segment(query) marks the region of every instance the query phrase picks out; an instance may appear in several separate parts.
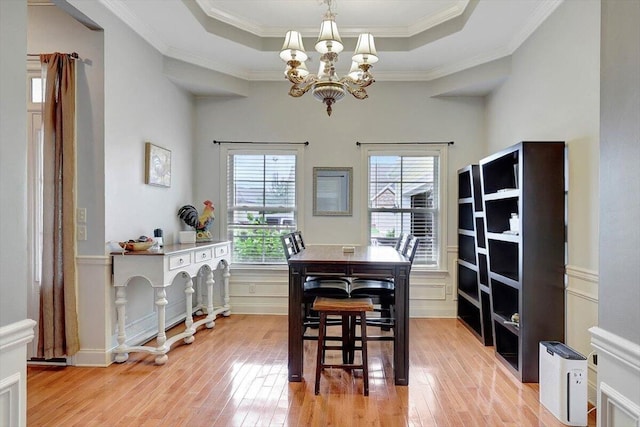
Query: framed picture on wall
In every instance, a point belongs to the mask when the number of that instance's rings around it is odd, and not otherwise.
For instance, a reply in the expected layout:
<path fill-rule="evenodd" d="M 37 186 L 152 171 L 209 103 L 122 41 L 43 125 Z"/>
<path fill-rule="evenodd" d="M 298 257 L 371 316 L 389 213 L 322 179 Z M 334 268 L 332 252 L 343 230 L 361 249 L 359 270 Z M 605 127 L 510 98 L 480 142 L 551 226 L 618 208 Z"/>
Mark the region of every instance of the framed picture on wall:
<path fill-rule="evenodd" d="M 353 167 L 313 167 L 313 216 L 352 216 L 352 191 Z"/>
<path fill-rule="evenodd" d="M 148 142 L 145 142 L 145 183 L 151 185 L 165 187 L 170 187 L 171 183 L 171 151 Z"/>

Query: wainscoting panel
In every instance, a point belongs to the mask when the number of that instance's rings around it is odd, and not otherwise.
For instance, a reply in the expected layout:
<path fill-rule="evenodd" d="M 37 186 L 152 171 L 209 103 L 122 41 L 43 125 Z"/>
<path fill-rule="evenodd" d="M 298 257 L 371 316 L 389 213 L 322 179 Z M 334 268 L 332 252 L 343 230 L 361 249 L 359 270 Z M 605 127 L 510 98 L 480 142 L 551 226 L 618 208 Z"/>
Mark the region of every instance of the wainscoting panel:
<path fill-rule="evenodd" d="M 568 281 L 565 295 L 566 305 L 566 320 L 565 341 L 568 345 L 586 356 L 592 353 L 590 328 L 598 324 L 598 284 L 599 278 L 597 272 L 573 266 L 566 266 L 566 272 Z M 593 364 L 593 357 L 588 357 L 588 400 L 594 405 L 597 401 L 597 366 Z"/>
<path fill-rule="evenodd" d="M 592 340 L 592 344 L 598 355 L 598 426 L 603 427 L 633 426 L 640 427 L 640 345 L 639 345 L 598 327 L 594 327 L 590 329 Z"/>
<path fill-rule="evenodd" d="M 115 303 L 115 290 L 112 284 L 110 256 L 81 256 L 76 258 L 78 274 L 78 315 L 80 327 L 80 351 L 69 360 L 70 364 L 78 366 L 107 366 L 113 362 L 112 351 L 117 345 L 117 321 Z M 136 277 L 127 284 L 127 309 L 125 325 L 128 345 L 140 345 L 157 335 L 157 315 L 155 303 L 155 293 L 147 279 Z M 173 284 L 166 288 L 168 303 L 166 307 L 166 323 L 167 327 L 185 320 L 185 280 L 177 276 Z M 214 305 L 222 305 L 222 293 L 223 279 L 221 271 L 214 271 Z M 194 306 L 197 301 L 197 292 L 193 298 Z M 206 294 L 206 286 L 202 286 L 205 290 L 202 295 Z M 194 278 L 194 288 L 198 280 Z"/>
<path fill-rule="evenodd" d="M 263 270 L 235 268 L 232 264 L 230 282 L 230 296 L 232 308 L 232 313 L 245 314 L 275 314 L 286 315 L 288 311 L 288 270 L 284 267 L 275 267 L 271 270 Z M 456 316 L 456 306 L 451 294 L 452 285 L 447 271 L 426 272 L 415 269 L 411 274 L 410 307 L 410 317 L 441 317 L 452 318 Z"/>
<path fill-rule="evenodd" d="M 24 320 L 0 327 L 0 426 L 26 426 L 26 403 L 27 395 L 26 390 L 27 384 L 26 375 L 27 346 L 33 339 L 36 322 L 30 319 Z"/>
<path fill-rule="evenodd" d="M 0 379 L 0 425 L 5 426 L 15 426 L 26 425 L 20 421 L 25 419 L 20 413 L 21 408 L 26 408 L 26 398 L 24 402 L 21 390 L 26 390 L 26 378 L 19 373 L 14 373 L 13 375 Z"/>
<path fill-rule="evenodd" d="M 600 385 L 600 403 L 599 426 L 619 426 L 640 427 L 640 408 L 620 393 L 603 381 Z"/>

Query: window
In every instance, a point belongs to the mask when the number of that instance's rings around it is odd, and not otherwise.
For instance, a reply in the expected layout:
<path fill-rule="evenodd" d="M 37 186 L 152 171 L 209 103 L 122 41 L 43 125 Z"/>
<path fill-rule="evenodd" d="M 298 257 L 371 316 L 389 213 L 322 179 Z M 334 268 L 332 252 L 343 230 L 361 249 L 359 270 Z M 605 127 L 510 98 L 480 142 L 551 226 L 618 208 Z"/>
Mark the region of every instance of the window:
<path fill-rule="evenodd" d="M 43 90 L 44 92 L 43 83 L 43 79 L 40 77 L 30 77 L 31 86 L 30 95 L 30 102 L 36 104 L 41 104 L 43 101 Z"/>
<path fill-rule="evenodd" d="M 419 238 L 419 245 L 414 264 L 433 268 L 438 267 L 443 255 L 443 243 L 441 238 L 443 226 L 442 200 L 444 200 L 440 185 L 442 173 L 441 167 L 442 155 L 441 150 L 425 153 L 400 153 L 388 151 L 368 152 L 368 221 L 371 244 L 386 245 L 394 245 L 402 232 L 410 233 Z"/>
<path fill-rule="evenodd" d="M 272 264 L 285 262 L 280 236 L 297 229 L 296 187 L 297 157 L 295 152 L 279 152 L 271 154 L 243 153 L 230 152 L 227 156 L 227 235 L 232 244 L 233 251 L 232 258 L 234 263 L 243 264 Z"/>

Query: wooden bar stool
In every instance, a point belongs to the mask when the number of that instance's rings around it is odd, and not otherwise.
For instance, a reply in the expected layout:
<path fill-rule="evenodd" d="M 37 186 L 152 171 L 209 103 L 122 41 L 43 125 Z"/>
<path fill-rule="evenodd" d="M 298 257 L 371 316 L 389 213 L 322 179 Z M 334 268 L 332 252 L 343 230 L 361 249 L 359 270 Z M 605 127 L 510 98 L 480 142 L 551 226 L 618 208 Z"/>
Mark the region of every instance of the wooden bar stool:
<path fill-rule="evenodd" d="M 321 371 L 326 368 L 340 368 L 349 370 L 358 369 L 363 369 L 363 388 L 365 396 L 369 396 L 368 368 L 366 325 L 366 312 L 374 310 L 371 298 L 353 298 L 341 299 L 322 297 L 316 297 L 312 308 L 319 313 L 320 319 L 318 339 L 317 360 L 315 376 L 315 395 L 319 394 Z M 342 345 L 326 345 L 326 338 L 327 315 L 338 315 L 343 317 L 343 330 Z M 325 351 L 327 350 L 343 350 L 343 364 L 325 364 Z M 361 346 L 355 347 L 356 338 L 355 328 L 359 316 L 361 330 Z M 353 355 L 355 350 L 361 350 L 362 356 L 362 364 L 353 364 Z M 345 350 L 349 355 L 346 361 L 344 356 Z"/>

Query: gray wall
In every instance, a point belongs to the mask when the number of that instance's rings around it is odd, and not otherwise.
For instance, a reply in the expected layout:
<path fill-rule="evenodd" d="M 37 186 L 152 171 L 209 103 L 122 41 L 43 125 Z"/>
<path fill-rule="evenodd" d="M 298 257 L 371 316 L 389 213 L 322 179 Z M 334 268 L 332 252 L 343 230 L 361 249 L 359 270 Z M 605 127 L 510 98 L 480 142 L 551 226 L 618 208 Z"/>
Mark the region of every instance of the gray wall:
<path fill-rule="evenodd" d="M 599 311 L 600 327 L 640 345 L 640 242 L 640 24 L 640 1 L 606 1 L 602 3 L 601 85 L 600 198 L 600 269 L 601 285 Z"/>
<path fill-rule="evenodd" d="M 77 52 L 80 56 L 80 60 L 76 61 L 77 115 L 76 125 L 77 166 L 78 176 L 76 198 L 77 206 L 87 209 L 87 241 L 77 241 L 77 254 L 82 255 L 104 254 L 105 217 L 104 178 L 105 174 L 104 149 L 104 33 L 100 30 L 91 30 L 54 5 L 28 6 L 28 51 L 34 53 L 67 52 Z"/>
<path fill-rule="evenodd" d="M 560 140 L 566 142 L 568 149 L 568 232 L 565 304 L 565 342 L 586 355 L 592 350 L 588 328 L 598 324 L 598 221 L 599 199 L 598 173 L 599 151 L 599 113 L 600 1 L 596 0 L 564 1 L 512 56 L 511 74 L 502 86 L 487 98 L 487 140 L 489 151 L 493 152 L 522 140 Z M 595 401 L 594 384 L 590 398 Z M 596 367 L 591 365 L 593 379 Z"/>
<path fill-rule="evenodd" d="M 598 267 L 598 151 L 599 129 L 599 31 L 600 1 L 596 0 L 564 1 L 512 56 L 511 74 L 505 83 L 489 97 L 487 104 L 487 139 L 490 152 L 494 152 L 522 140 L 561 140 L 567 142 L 569 159 L 569 233 L 568 264 L 595 271 Z"/>
<path fill-rule="evenodd" d="M 181 226 L 176 214 L 179 207 L 192 201 L 192 161 L 194 102 L 193 96 L 170 81 L 163 73 L 163 56 L 118 19 L 100 2 L 75 2 L 92 21 L 92 29 L 86 27 L 54 5 L 29 5 L 29 50 L 36 52 L 49 51 L 77 52 L 81 59 L 78 64 L 78 142 L 78 182 L 77 205 L 87 209 L 88 241 L 78 243 L 78 302 L 81 350 L 75 361 L 81 364 L 105 365 L 105 354 L 113 345 L 115 329 L 114 291 L 111 281 L 110 257 L 105 256 L 105 242 L 125 240 L 143 235 L 151 236 L 154 228 L 163 228 L 169 244 Z M 146 140 L 168 149 L 172 152 L 172 181 L 169 189 L 144 184 L 145 148 Z M 138 285 L 136 280 L 129 286 L 128 300 L 132 301 L 126 316 L 131 323 L 142 318 L 155 318 L 153 291 L 146 283 Z M 185 297 L 177 286 L 169 289 L 172 300 Z M 78 14 L 67 3 L 69 13 Z M 24 94 L 23 84 L 18 87 Z M 21 69 L 25 69 L 23 56 Z"/>
<path fill-rule="evenodd" d="M 219 147 L 212 144 L 212 140 L 259 141 L 309 141 L 310 145 L 304 150 L 304 210 L 301 218 L 306 239 L 312 243 L 330 243 L 359 244 L 365 243 L 362 224 L 366 219 L 366 208 L 361 199 L 364 187 L 362 181 L 367 165 L 363 165 L 362 150 L 355 145 L 356 141 L 381 142 L 456 141 L 454 145 L 449 147 L 448 180 L 449 197 L 446 203 L 449 218 L 457 216 L 457 169 L 482 157 L 485 152 L 484 100 L 478 97 L 430 98 L 431 86 L 425 82 L 407 83 L 377 82 L 368 89 L 369 98 L 361 100 L 349 97 L 334 105 L 332 116 L 327 116 L 324 105 L 308 94 L 301 98 L 292 98 L 287 95 L 290 84 L 283 82 L 251 83 L 249 94 L 246 98 L 200 98 L 197 103 L 195 160 L 196 186 L 196 200 L 210 199 L 217 203 L 220 199 L 219 172 Z M 354 166 L 354 211 L 351 217 L 317 217 L 312 216 L 312 170 L 313 166 Z M 456 221 L 450 219 L 444 245 L 456 245 Z"/>
<path fill-rule="evenodd" d="M 26 200 L 27 196 L 26 95 L 25 85 L 26 77 L 26 32 L 27 12 L 26 1 L 0 1 L 0 51 L 2 55 L 0 66 L 0 327 L 25 319 L 27 311 L 27 230 Z"/>

